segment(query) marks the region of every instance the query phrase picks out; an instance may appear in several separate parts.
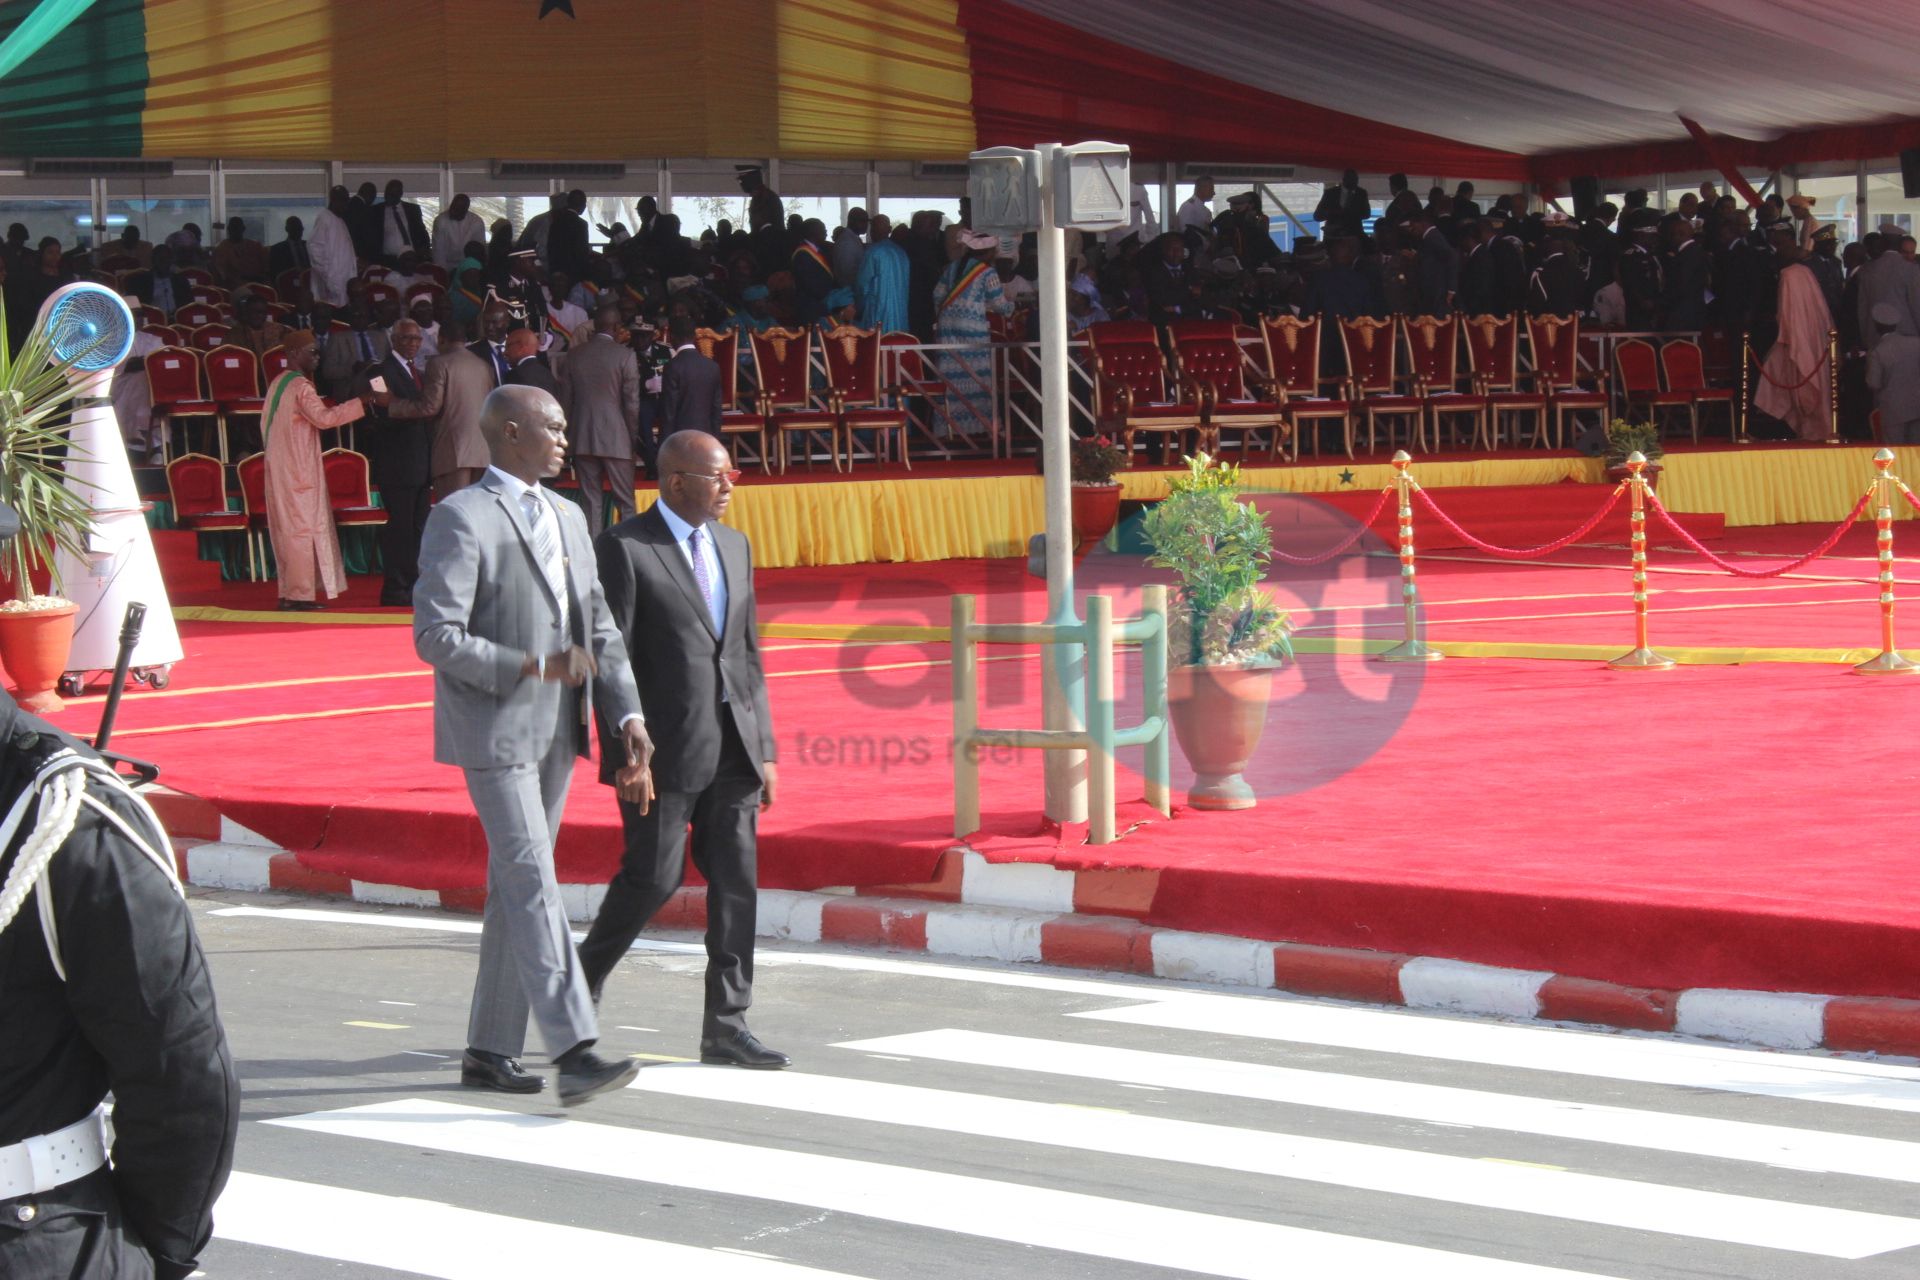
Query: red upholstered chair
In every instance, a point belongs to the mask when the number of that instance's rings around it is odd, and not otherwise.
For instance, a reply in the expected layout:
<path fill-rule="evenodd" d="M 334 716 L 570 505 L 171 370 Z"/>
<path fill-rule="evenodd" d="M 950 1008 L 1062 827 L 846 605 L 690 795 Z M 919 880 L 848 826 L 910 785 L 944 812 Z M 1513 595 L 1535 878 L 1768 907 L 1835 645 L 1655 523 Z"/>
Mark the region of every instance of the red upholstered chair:
<path fill-rule="evenodd" d="M 186 334 L 173 326 L 157 323 L 141 325 L 141 331 L 154 336 L 167 346 L 185 345 Z"/>
<path fill-rule="evenodd" d="M 401 295 L 397 289 L 387 283 L 374 282 L 366 284 L 365 293 L 366 302 L 369 308 L 375 308 L 385 301 L 399 301 Z"/>
<path fill-rule="evenodd" d="M 247 291 L 255 296 L 262 298 L 270 304 L 281 302 L 279 291 L 275 286 L 262 282 L 251 282 L 244 286 Z"/>
<path fill-rule="evenodd" d="M 230 330 L 226 323 L 211 323 L 206 325 L 194 328 L 187 334 L 187 342 L 192 348 L 205 352 L 225 344 Z"/>
<path fill-rule="evenodd" d="M 1497 449 L 1502 439 L 1502 417 L 1532 416 L 1536 442 L 1545 443 L 1547 396 L 1542 389 L 1521 390 L 1518 362 L 1520 321 L 1514 316 L 1479 315 L 1465 318 L 1461 323 L 1475 390 L 1488 403 L 1486 446 Z M 1514 439 L 1517 444 L 1522 438 L 1516 425 Z"/>
<path fill-rule="evenodd" d="M 379 526 L 387 522 L 387 513 L 372 503 L 369 462 L 365 455 L 351 449 L 335 448 L 323 452 L 322 461 L 331 510 L 337 526 L 342 528 Z"/>
<path fill-rule="evenodd" d="M 171 456 L 171 433 L 176 420 L 203 419 L 218 424 L 218 406 L 206 395 L 202 383 L 200 353 L 188 347 L 166 346 L 144 358 L 154 412 L 162 419 L 160 437 L 163 466 Z"/>
<path fill-rule="evenodd" d="M 260 361 L 261 385 L 263 390 L 268 387 L 283 373 L 290 367 L 290 360 L 282 346 L 274 346 L 262 354 Z"/>
<path fill-rule="evenodd" d="M 275 280 L 275 285 L 282 297 L 295 299 L 301 287 L 310 281 L 310 270 L 290 270 L 281 273 Z"/>
<path fill-rule="evenodd" d="M 1267 368 L 1275 396 L 1283 400 L 1293 439 L 1292 457 L 1297 460 L 1302 438 L 1318 454 L 1317 432 L 1310 429 L 1317 422 L 1337 420 L 1341 423 L 1347 456 L 1352 454 L 1351 405 L 1338 378 L 1330 381 L 1342 394 L 1331 398 L 1322 393 L 1329 388 L 1320 371 L 1321 320 L 1317 317 L 1301 318 L 1282 316 L 1262 318 L 1260 331 L 1266 355 Z M 1279 454 L 1277 437 L 1273 454 Z"/>
<path fill-rule="evenodd" d="M 812 448 L 814 436 L 823 433 L 827 436 L 830 458 L 836 471 L 842 470 L 837 444 L 838 416 L 831 408 L 818 405 L 811 388 L 811 329 L 775 328 L 750 335 L 758 392 L 758 408 L 776 442 L 779 472 L 784 474 L 790 462 L 791 438 L 794 433 L 804 434 L 808 470 L 813 466 Z"/>
<path fill-rule="evenodd" d="M 434 263 L 420 262 L 415 265 L 415 275 L 429 278 L 444 290 L 449 282 L 448 271 Z"/>
<path fill-rule="evenodd" d="M 138 304 L 132 308 L 137 326 L 143 330 L 168 324 L 168 317 L 160 308 L 145 304 Z"/>
<path fill-rule="evenodd" d="M 230 304 L 229 291 L 209 283 L 195 283 L 191 289 L 192 298 L 196 302 L 224 309 Z"/>
<path fill-rule="evenodd" d="M 437 303 L 438 299 L 446 295 L 445 286 L 420 280 L 407 288 L 404 303 L 405 308 L 410 311 L 417 298 L 425 297 Z"/>
<path fill-rule="evenodd" d="M 1686 393 L 1665 390 L 1661 385 L 1658 358 L 1652 345 L 1641 339 L 1631 339 L 1615 344 L 1614 361 L 1621 395 L 1629 415 L 1642 408 L 1656 423 L 1662 419 L 1664 410 L 1683 408 L 1693 415 L 1692 398 Z M 1694 415 L 1695 435 L 1697 440 L 1697 415 Z"/>
<path fill-rule="evenodd" d="M 1544 395 L 1553 423 L 1555 447 L 1562 447 L 1566 439 L 1565 415 L 1570 412 L 1595 412 L 1604 426 L 1610 405 L 1604 369 L 1595 376 L 1592 385 L 1583 385 L 1578 358 L 1579 325 L 1577 316 L 1529 316 L 1527 322 L 1535 388 Z"/>
<path fill-rule="evenodd" d="M 1473 428 L 1472 438 L 1478 440 L 1485 429 L 1489 401 L 1476 387 L 1465 393 L 1460 390 L 1459 345 L 1460 320 L 1455 316 L 1417 315 L 1401 319 L 1415 394 L 1427 404 L 1424 420 L 1432 423 L 1434 447 L 1439 447 L 1444 422 L 1464 416 L 1470 418 Z M 1423 424 L 1419 432 L 1423 449 L 1425 433 Z"/>
<path fill-rule="evenodd" d="M 722 376 L 722 398 L 721 433 L 723 437 L 752 437 L 756 443 L 758 463 L 763 474 L 769 472 L 771 467 L 766 418 L 761 412 L 741 409 L 739 391 L 739 330 L 696 329 L 694 339 L 697 350 L 718 365 Z"/>
<path fill-rule="evenodd" d="M 1269 456 L 1278 452 L 1283 434 L 1290 434 L 1282 398 L 1273 393 L 1269 379 L 1251 363 L 1239 340 L 1238 329 L 1232 321 L 1178 321 L 1169 326 L 1176 375 L 1188 389 L 1187 396 L 1198 399 L 1204 412 L 1203 447 L 1218 454 L 1223 430 L 1240 431 L 1242 457 L 1248 455 L 1255 431 L 1270 431 Z"/>
<path fill-rule="evenodd" d="M 1659 352 L 1665 384 L 1669 393 L 1687 395 L 1693 442 L 1698 443 L 1700 438 L 1699 407 L 1708 404 L 1725 406 L 1730 438 L 1738 435 L 1735 418 L 1735 392 L 1732 388 L 1708 386 L 1706 379 L 1702 349 L 1693 341 L 1681 339 L 1666 342 Z"/>
<path fill-rule="evenodd" d="M 270 318 L 277 322 L 288 323 L 294 314 L 294 308 L 291 304 L 279 302 L 268 303 L 268 311 Z"/>
<path fill-rule="evenodd" d="M 235 468 L 242 499 L 242 508 L 247 518 L 246 528 L 249 545 L 249 560 L 250 576 L 257 581 L 265 576 L 267 525 L 265 482 L 265 453 L 255 453 L 240 460 Z"/>
<path fill-rule="evenodd" d="M 854 465 L 854 431 L 874 431 L 874 457 L 877 463 L 889 462 L 892 443 L 897 437 L 900 463 L 910 471 L 907 416 L 900 387 L 884 382 L 880 330 L 840 326 L 821 336 L 830 404 L 838 416 L 839 433 L 845 443 L 849 470 Z"/>
<path fill-rule="evenodd" d="M 98 266 L 101 271 L 111 274 L 136 271 L 140 268 L 137 258 L 123 253 L 110 253 L 100 259 Z"/>
<path fill-rule="evenodd" d="M 225 468 L 218 459 L 202 454 L 189 453 L 173 459 L 167 464 L 166 473 L 170 503 L 176 525 L 197 533 L 241 538 L 249 555 L 249 577 L 254 576 L 251 541 L 247 538 L 248 517 L 244 510 L 231 510 L 226 489 Z"/>
<path fill-rule="evenodd" d="M 1364 416 L 1370 453 L 1375 448 L 1376 422 L 1381 417 L 1406 419 L 1409 425 L 1409 442 L 1414 444 L 1426 408 L 1422 398 L 1404 391 L 1398 364 L 1397 322 L 1364 316 L 1337 321 L 1347 359 L 1349 395 Z M 1388 443 L 1393 443 L 1392 428 L 1388 429 Z"/>
<path fill-rule="evenodd" d="M 263 408 L 258 358 L 246 347 L 228 344 L 209 351 L 202 357 L 208 395 L 217 405 L 219 416 L 220 457 L 224 464 L 227 458 L 229 424 L 234 417 L 253 418 L 257 428 Z"/>
<path fill-rule="evenodd" d="M 1178 400 L 1170 393 L 1168 369 L 1154 325 L 1136 321 L 1110 321 L 1091 325 L 1087 331 L 1093 370 L 1095 420 L 1102 430 L 1119 438 L 1126 453 L 1133 453 L 1135 433 L 1142 431 L 1183 436 L 1188 432 L 1201 433 L 1204 423 L 1198 399 Z"/>
<path fill-rule="evenodd" d="M 194 329 L 224 321 L 224 314 L 221 308 L 206 302 L 195 301 L 176 308 L 172 322 L 177 326 Z"/>

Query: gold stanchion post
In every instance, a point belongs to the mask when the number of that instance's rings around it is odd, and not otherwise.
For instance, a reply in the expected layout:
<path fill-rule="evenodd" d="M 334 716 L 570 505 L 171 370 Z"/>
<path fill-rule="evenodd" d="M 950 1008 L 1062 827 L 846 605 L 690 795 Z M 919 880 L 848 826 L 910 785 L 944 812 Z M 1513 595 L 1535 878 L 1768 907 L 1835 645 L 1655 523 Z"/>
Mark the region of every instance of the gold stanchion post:
<path fill-rule="evenodd" d="M 1736 333 L 1735 337 L 1740 342 L 1740 391 L 1737 409 L 1737 431 L 1736 442 L 1741 444 L 1752 443 L 1749 428 L 1751 405 L 1751 378 L 1752 352 L 1744 334 Z"/>
<path fill-rule="evenodd" d="M 1631 542 L 1634 590 L 1635 648 L 1608 663 L 1610 668 L 1622 670 L 1666 670 L 1676 666 L 1675 661 L 1651 650 L 1648 632 L 1648 613 L 1646 533 L 1646 498 L 1648 486 L 1644 473 L 1647 460 L 1641 452 L 1635 451 L 1626 459 L 1631 502 Z"/>
<path fill-rule="evenodd" d="M 1830 330 L 1828 336 L 1828 353 L 1830 429 L 1825 442 L 1830 445 L 1842 444 L 1839 422 L 1839 334 L 1837 330 Z"/>
<path fill-rule="evenodd" d="M 1876 452 L 1873 461 L 1878 473 L 1874 481 L 1875 493 L 1873 503 L 1876 525 L 1879 595 L 1882 630 L 1882 650 L 1877 656 L 1852 668 L 1857 675 L 1910 674 L 1920 671 L 1920 665 L 1900 654 L 1896 648 L 1894 623 L 1895 601 L 1895 575 L 1893 549 L 1893 505 L 1898 481 L 1890 471 L 1896 455 L 1890 450 L 1883 448 Z"/>
<path fill-rule="evenodd" d="M 1409 474 L 1410 455 L 1402 449 L 1391 458 L 1395 472 L 1394 483 L 1397 493 L 1400 572 L 1402 580 L 1401 589 L 1405 619 L 1405 637 L 1402 642 L 1377 655 L 1378 660 L 1392 662 L 1436 661 L 1446 656 L 1441 651 L 1427 644 L 1420 638 L 1418 630 L 1416 576 L 1412 497 L 1416 483 Z"/>

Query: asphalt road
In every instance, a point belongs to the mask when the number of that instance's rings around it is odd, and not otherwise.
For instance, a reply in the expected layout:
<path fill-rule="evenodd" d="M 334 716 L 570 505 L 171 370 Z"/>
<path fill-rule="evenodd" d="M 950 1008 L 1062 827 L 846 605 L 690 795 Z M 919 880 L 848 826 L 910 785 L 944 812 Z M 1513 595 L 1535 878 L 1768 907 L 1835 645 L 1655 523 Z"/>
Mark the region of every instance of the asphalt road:
<path fill-rule="evenodd" d="M 608 982 L 601 1049 L 646 1060 L 636 1087 L 563 1112 L 550 1092 L 523 1099 L 461 1088 L 457 1074 L 477 944 L 477 918 L 229 893 L 196 893 L 193 902 L 246 1089 L 237 1165 L 203 1274 L 259 1280 L 327 1277 L 625 1275 L 761 1280 L 798 1278 L 1132 1280 L 1183 1275 L 1404 1280 L 1550 1277 L 1909 1280 L 1920 1271 L 1920 1066 L 1736 1049 L 1680 1039 L 1505 1023 L 1019 966 L 971 965 L 786 944 L 761 948 L 754 1029 L 796 1060 L 791 1072 L 757 1073 L 695 1065 L 704 960 L 690 938 L 645 941 Z"/>

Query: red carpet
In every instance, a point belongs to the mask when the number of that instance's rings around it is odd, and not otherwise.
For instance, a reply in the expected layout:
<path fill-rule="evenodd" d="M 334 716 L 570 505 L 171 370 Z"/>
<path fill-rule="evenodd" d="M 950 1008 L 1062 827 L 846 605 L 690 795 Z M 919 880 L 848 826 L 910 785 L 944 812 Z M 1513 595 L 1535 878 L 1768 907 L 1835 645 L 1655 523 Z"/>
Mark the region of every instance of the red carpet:
<path fill-rule="evenodd" d="M 1263 803 L 1241 815 L 1181 811 L 1103 849 L 1061 842 L 1038 821 L 1038 761 L 1024 753 L 986 769 L 984 832 L 973 842 L 991 858 L 1158 870 L 1152 924 L 1473 960 L 1663 987 L 1722 986 L 1920 996 L 1920 905 L 1888 888 L 1910 878 L 1900 824 L 1917 769 L 1905 724 L 1920 705 L 1920 683 L 1865 681 L 1832 664 L 1768 663 L 1628 676 L 1590 663 L 1460 659 L 1416 669 L 1310 652 L 1278 679 L 1266 736 L 1249 774 Z M 167 784 L 201 795 L 322 869 L 376 882 L 449 889 L 480 884 L 484 853 L 458 771 L 430 763 L 430 685 L 405 626 L 287 623 L 184 623 L 186 657 L 167 692 L 137 691 L 122 706 L 118 745 L 161 763 Z M 928 879 L 951 840 L 945 645 L 844 642 L 766 641 L 783 773 L 782 801 L 763 819 L 762 880 L 768 887 L 905 884 Z M 1858 529 L 1811 577 L 1743 586 L 1678 556 L 1657 557 L 1656 638 L 1675 644 L 1866 645 L 1875 638 L 1867 533 Z M 1421 587 L 1441 639 L 1626 642 L 1626 571 L 1619 551 L 1574 548 L 1545 566 L 1496 564 L 1466 553 L 1422 562 Z M 1041 586 L 1016 562 L 974 562 L 768 572 L 760 578 L 763 622 L 942 626 L 953 590 L 982 594 L 985 617 L 1038 617 Z M 1388 635 L 1398 565 L 1384 554 L 1273 575 L 1271 586 L 1300 609 L 1305 636 Z M 604 879 L 619 857 L 616 815 L 604 791 L 581 770 L 558 856 L 564 880 Z M 1036 724 L 1037 664 L 1027 652 L 994 650 L 981 684 L 984 720 Z M 1820 530 L 1735 531 L 1717 544 L 1722 553 L 1804 551 Z M 1135 561 L 1107 556 L 1083 564 L 1082 585 L 1127 597 L 1145 575 Z M 63 720 L 85 732 L 98 718 L 99 697 L 77 701 Z M 201 582 L 193 593 L 224 604 L 252 589 Z"/>

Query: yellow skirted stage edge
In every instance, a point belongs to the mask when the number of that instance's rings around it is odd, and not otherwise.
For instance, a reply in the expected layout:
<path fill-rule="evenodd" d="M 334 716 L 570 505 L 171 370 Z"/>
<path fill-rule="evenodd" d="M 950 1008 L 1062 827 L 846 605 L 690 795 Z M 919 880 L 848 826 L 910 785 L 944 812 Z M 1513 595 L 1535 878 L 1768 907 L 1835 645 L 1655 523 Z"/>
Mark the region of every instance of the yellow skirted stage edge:
<path fill-rule="evenodd" d="M 752 539 L 756 564 L 768 568 L 1023 556 L 1029 538 L 1044 527 L 1044 492 L 1038 475 L 1001 476 L 828 481 L 788 484 L 750 484 L 736 488 L 727 522 Z M 1759 448 L 1667 454 L 1656 488 L 1675 513 L 1721 513 L 1730 527 L 1839 521 L 1848 514 L 1874 476 L 1873 447 Z M 1547 457 L 1414 462 L 1411 475 L 1425 487 L 1556 485 L 1568 480 L 1598 484 L 1605 478 L 1598 458 Z M 1298 493 L 1375 492 L 1393 483 L 1389 462 L 1243 468 L 1247 490 Z M 1165 496 L 1173 470 L 1121 473 L 1122 498 L 1151 501 Z M 1569 530 L 1590 514 L 1597 497 L 1569 486 L 1566 517 Z M 1920 446 L 1898 450 L 1897 472 L 1920 475 Z M 637 495 L 643 507 L 655 498 L 650 489 Z M 1895 518 L 1908 519 L 1913 513 L 1902 504 Z"/>

